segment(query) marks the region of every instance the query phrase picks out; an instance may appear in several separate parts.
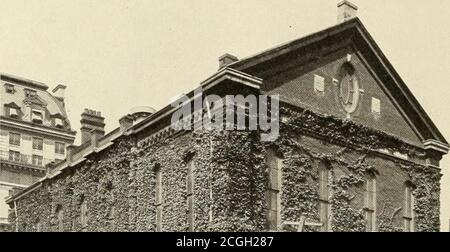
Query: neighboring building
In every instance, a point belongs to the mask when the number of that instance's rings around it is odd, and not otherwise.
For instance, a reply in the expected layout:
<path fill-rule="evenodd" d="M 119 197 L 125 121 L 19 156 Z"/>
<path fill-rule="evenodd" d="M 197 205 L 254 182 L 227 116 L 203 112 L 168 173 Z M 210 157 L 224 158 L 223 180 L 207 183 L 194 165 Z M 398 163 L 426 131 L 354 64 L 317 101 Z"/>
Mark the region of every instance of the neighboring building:
<path fill-rule="evenodd" d="M 356 7 L 345 1 L 339 4 L 339 24 L 335 26 L 242 60 L 230 55 L 220 57 L 220 70 L 202 83 L 203 95 L 214 94 L 222 98 L 227 95 L 272 94 L 280 96 L 280 137 L 274 142 L 261 142 L 259 131 L 175 131 L 171 126 L 172 115 L 179 110 L 169 105 L 154 113 L 132 113 L 121 118 L 119 128 L 106 135 L 85 134 L 86 143 L 69 151 L 66 161 L 50 168 L 45 178 L 8 199 L 11 220 L 18 231 L 262 231 L 266 230 L 339 231 L 439 231 L 440 160 L 448 151 L 449 145 L 381 51 L 356 15 Z M 217 110 L 193 110 L 184 123 L 193 123 Z M 92 132 L 102 132 L 97 113 L 90 111 L 94 118 L 85 122 Z M 187 94 L 192 105 L 197 97 L 193 91 Z M 226 107 L 235 108 L 233 102 Z"/>
<path fill-rule="evenodd" d="M 14 191 L 20 190 L 34 183 L 46 174 L 45 165 L 51 162 L 64 160 L 66 155 L 66 146 L 71 145 L 74 140 L 76 132 L 72 131 L 64 106 L 64 94 L 65 86 L 59 85 L 53 90 L 53 94 L 49 93 L 45 84 L 6 74 L 1 74 L 0 99 L 0 216 L 0 230 L 8 229 L 8 206 L 4 200 Z"/>

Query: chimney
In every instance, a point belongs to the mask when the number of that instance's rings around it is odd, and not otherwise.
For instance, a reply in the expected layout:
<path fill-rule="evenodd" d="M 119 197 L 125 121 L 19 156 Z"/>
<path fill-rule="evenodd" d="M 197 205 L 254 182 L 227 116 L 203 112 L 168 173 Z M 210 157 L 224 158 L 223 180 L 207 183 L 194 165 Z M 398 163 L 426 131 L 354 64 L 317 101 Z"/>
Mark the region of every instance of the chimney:
<path fill-rule="evenodd" d="M 228 54 L 225 54 L 220 57 L 219 58 L 219 70 L 225 67 L 230 64 L 239 60 L 237 57 L 227 53 Z"/>
<path fill-rule="evenodd" d="M 132 126 L 133 126 L 134 119 L 133 116 L 129 115 L 126 115 L 119 119 L 120 128 L 121 132 L 124 132 Z"/>
<path fill-rule="evenodd" d="M 59 100 L 64 101 L 65 97 L 65 91 L 67 87 L 65 85 L 59 84 L 52 90 L 52 92 L 54 97 L 58 98 Z"/>
<path fill-rule="evenodd" d="M 104 121 L 104 117 L 101 116 L 101 113 L 93 110 L 87 109 L 85 109 L 83 113 L 81 115 L 81 121 L 80 119 L 81 127 L 81 143 L 83 144 L 90 141 L 95 137 L 95 139 L 99 139 L 99 138 L 104 136 L 105 132 L 104 129 L 105 125 Z"/>
<path fill-rule="evenodd" d="M 73 145 L 70 145 L 66 147 L 66 153 L 67 151 L 66 158 L 66 159 L 69 163 L 73 161 L 73 155 L 74 151 L 77 146 Z"/>
<path fill-rule="evenodd" d="M 358 7 L 352 3 L 346 0 L 345 0 L 337 4 L 338 10 L 338 23 L 342 23 L 354 18 L 357 17 L 357 13 Z"/>

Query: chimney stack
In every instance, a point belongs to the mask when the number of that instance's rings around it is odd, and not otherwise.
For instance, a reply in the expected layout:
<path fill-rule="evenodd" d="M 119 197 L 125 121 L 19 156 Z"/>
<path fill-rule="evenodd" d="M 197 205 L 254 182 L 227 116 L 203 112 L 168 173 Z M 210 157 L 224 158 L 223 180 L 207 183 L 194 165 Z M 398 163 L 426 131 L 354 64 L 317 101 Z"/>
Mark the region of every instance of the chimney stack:
<path fill-rule="evenodd" d="M 225 67 L 230 64 L 239 60 L 237 57 L 227 53 L 228 54 L 225 54 L 220 57 L 219 58 L 219 70 Z"/>
<path fill-rule="evenodd" d="M 337 4 L 338 10 L 338 23 L 342 23 L 354 18 L 357 17 L 357 13 L 358 7 L 354 4 L 346 0 L 345 0 Z"/>
<path fill-rule="evenodd" d="M 105 135 L 105 131 L 104 129 L 105 125 L 104 121 L 104 117 L 101 116 L 101 113 L 93 110 L 87 109 L 85 109 L 83 113 L 81 115 L 81 121 L 80 119 L 81 127 L 81 143 L 83 144 L 92 140 L 93 138 L 98 139 L 104 136 Z"/>
<path fill-rule="evenodd" d="M 67 152 L 66 156 L 66 160 L 69 162 L 72 162 L 73 160 L 73 154 L 76 147 L 75 145 L 70 145 L 66 147 L 66 152 Z"/>
<path fill-rule="evenodd" d="M 134 119 L 133 118 L 131 115 L 126 115 L 119 119 L 120 129 L 123 133 L 124 132 L 128 129 L 133 126 Z"/>
<path fill-rule="evenodd" d="M 58 98 L 59 99 L 63 102 L 64 102 L 65 96 L 65 91 L 67 87 L 65 85 L 59 84 L 52 90 L 52 92 L 54 97 Z"/>

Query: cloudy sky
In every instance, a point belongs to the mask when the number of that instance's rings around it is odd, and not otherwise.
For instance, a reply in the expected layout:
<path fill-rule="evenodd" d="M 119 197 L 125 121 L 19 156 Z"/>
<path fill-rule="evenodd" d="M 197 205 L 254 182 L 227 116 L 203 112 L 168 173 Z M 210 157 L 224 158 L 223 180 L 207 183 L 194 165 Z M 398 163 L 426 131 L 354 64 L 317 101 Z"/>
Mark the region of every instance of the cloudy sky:
<path fill-rule="evenodd" d="M 67 85 L 67 108 L 74 129 L 79 129 L 79 117 L 84 107 L 101 111 L 106 116 L 107 131 L 117 127 L 119 118 L 132 107 L 146 105 L 159 109 L 168 103 L 173 96 L 189 91 L 218 69 L 217 57 L 227 52 L 241 58 L 336 24 L 336 0 L 170 0 L 10 0 L 2 0 L 0 20 L 0 71 L 47 83 L 52 88 L 59 83 Z M 450 139 L 449 101 L 450 97 L 450 1 L 444 0 L 353 0 L 359 7 L 358 15 L 396 69 L 447 139 Z M 442 183 L 442 230 L 448 230 L 450 215 L 450 157 L 442 161 L 444 177 Z"/>

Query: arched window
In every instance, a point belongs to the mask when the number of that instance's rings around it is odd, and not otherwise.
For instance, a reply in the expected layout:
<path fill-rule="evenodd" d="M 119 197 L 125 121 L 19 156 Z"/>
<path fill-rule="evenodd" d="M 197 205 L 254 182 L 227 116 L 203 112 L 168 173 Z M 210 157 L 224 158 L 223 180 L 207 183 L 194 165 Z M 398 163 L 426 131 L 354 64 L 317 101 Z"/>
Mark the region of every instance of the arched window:
<path fill-rule="evenodd" d="M 56 214 L 58 221 L 58 231 L 60 232 L 64 232 L 64 213 L 62 205 L 57 205 L 56 210 Z"/>
<path fill-rule="evenodd" d="M 282 173 L 283 159 L 279 158 L 273 151 L 269 151 L 267 162 L 268 160 L 269 183 L 267 187 L 266 195 L 267 199 L 267 225 L 269 230 L 274 231 L 278 230 L 278 229 L 281 224 L 281 203 L 282 181 Z"/>
<path fill-rule="evenodd" d="M 403 213 L 404 225 L 404 231 L 407 232 L 414 232 L 414 201 L 413 190 L 413 186 L 410 182 L 406 182 L 404 188 L 404 205 L 403 209 L 404 209 Z"/>
<path fill-rule="evenodd" d="M 331 209 L 330 204 L 331 186 L 329 182 L 330 173 L 329 166 L 326 162 L 321 161 L 318 163 L 319 181 L 319 210 L 320 220 L 322 224 L 321 231 L 323 232 L 327 232 L 331 231 Z"/>
<path fill-rule="evenodd" d="M 80 222 L 82 230 L 84 232 L 87 227 L 88 223 L 88 219 L 87 212 L 88 212 L 87 201 L 84 197 L 80 206 Z"/>
<path fill-rule="evenodd" d="M 376 210 L 377 196 L 377 192 L 376 177 L 371 174 L 367 176 L 365 188 L 365 206 L 364 211 L 365 209 L 366 227 L 366 231 L 368 232 L 372 232 L 376 231 Z"/>

